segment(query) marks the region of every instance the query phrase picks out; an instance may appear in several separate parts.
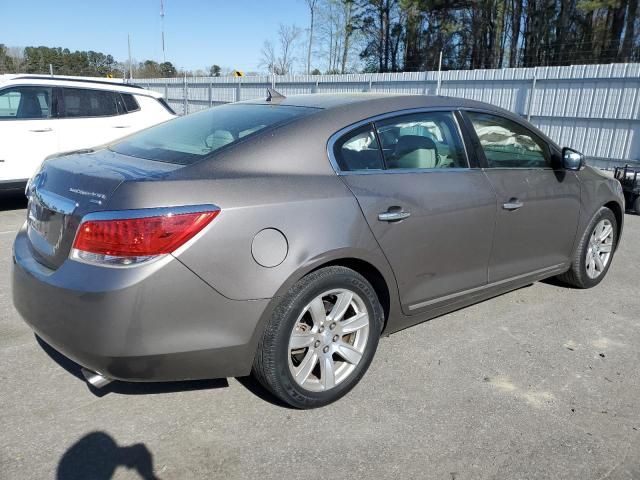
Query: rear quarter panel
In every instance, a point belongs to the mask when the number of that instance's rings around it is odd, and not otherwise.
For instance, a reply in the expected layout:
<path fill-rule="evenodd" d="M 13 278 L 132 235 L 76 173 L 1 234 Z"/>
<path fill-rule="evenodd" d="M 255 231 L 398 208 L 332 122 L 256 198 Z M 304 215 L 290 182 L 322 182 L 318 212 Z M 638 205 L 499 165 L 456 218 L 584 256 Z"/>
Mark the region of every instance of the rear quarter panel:
<path fill-rule="evenodd" d="M 190 246 L 176 254 L 183 263 L 225 297 L 236 300 L 263 299 L 281 295 L 297 280 L 309 271 L 323 264 L 346 258 L 355 258 L 370 263 L 384 276 L 392 298 L 398 297 L 395 279 L 386 259 L 373 236 L 353 195 L 331 168 L 326 152 L 326 142 L 335 127 L 325 116 L 293 125 L 237 145 L 209 160 L 180 170 L 169 179 L 123 183 L 112 196 L 107 209 L 122 209 L 203 204 L 215 204 L 221 208 L 221 213 Z M 278 229 L 286 237 L 288 248 L 287 256 L 279 265 L 270 268 L 259 265 L 252 256 L 252 243 L 255 235 L 266 228 Z"/>

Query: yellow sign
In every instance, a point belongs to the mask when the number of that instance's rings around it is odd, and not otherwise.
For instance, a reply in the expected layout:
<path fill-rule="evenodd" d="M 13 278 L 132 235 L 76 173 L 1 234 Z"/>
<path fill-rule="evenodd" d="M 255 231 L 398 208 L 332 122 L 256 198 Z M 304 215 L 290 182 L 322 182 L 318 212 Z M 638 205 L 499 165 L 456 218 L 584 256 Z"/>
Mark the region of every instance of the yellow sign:
<path fill-rule="evenodd" d="M 113 78 L 113 74 L 109 73 L 106 75 L 106 78 Z"/>
<path fill-rule="evenodd" d="M 237 70 L 233 70 L 232 75 L 232 76 L 237 77 L 242 77 L 244 76 L 244 72 Z"/>

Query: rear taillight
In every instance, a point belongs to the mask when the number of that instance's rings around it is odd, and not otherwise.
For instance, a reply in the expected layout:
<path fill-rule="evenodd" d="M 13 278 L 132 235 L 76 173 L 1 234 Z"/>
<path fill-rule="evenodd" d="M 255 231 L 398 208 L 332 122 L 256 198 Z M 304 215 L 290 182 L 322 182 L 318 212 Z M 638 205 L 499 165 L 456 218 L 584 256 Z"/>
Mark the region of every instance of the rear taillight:
<path fill-rule="evenodd" d="M 161 215 L 147 216 L 136 216 L 132 218 L 89 219 L 81 223 L 73 245 L 71 257 L 78 260 L 105 265 L 126 266 L 142 263 L 173 252 L 190 240 L 216 217 L 221 210 L 212 210 L 183 213 L 168 212 Z"/>

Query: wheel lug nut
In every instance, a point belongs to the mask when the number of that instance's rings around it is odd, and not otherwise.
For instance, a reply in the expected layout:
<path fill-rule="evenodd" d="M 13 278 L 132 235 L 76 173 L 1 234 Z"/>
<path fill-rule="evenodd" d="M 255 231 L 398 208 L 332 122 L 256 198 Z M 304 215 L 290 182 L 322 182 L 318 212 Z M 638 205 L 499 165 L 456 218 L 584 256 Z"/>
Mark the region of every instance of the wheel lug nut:
<path fill-rule="evenodd" d="M 332 330 L 336 328 L 336 323 L 334 322 L 335 323 L 331 323 L 330 328 Z"/>
<path fill-rule="evenodd" d="M 329 349 L 329 346 L 325 346 L 323 349 L 324 354 L 325 353 L 328 353 Z"/>
<path fill-rule="evenodd" d="M 314 347 L 317 348 L 320 346 L 321 342 L 318 340 L 316 340 L 314 344 Z"/>
<path fill-rule="evenodd" d="M 321 326 L 319 329 L 319 333 L 323 333 L 324 331 L 324 326 Z"/>
<path fill-rule="evenodd" d="M 333 342 L 337 342 L 339 340 L 339 336 L 338 335 L 334 335 L 333 340 Z"/>

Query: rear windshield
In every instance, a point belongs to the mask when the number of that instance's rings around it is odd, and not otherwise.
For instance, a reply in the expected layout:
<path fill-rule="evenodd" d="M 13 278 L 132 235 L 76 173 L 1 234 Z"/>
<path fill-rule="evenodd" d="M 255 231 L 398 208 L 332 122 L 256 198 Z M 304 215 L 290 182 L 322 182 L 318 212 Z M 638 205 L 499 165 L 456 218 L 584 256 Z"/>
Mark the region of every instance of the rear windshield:
<path fill-rule="evenodd" d="M 193 164 L 222 148 L 240 141 L 252 134 L 287 123 L 317 111 L 317 109 L 304 107 L 271 105 L 235 104 L 216 107 L 163 123 L 128 137 L 124 140 L 111 146 L 112 151 L 126 155 L 152 160 L 185 165 Z"/>

